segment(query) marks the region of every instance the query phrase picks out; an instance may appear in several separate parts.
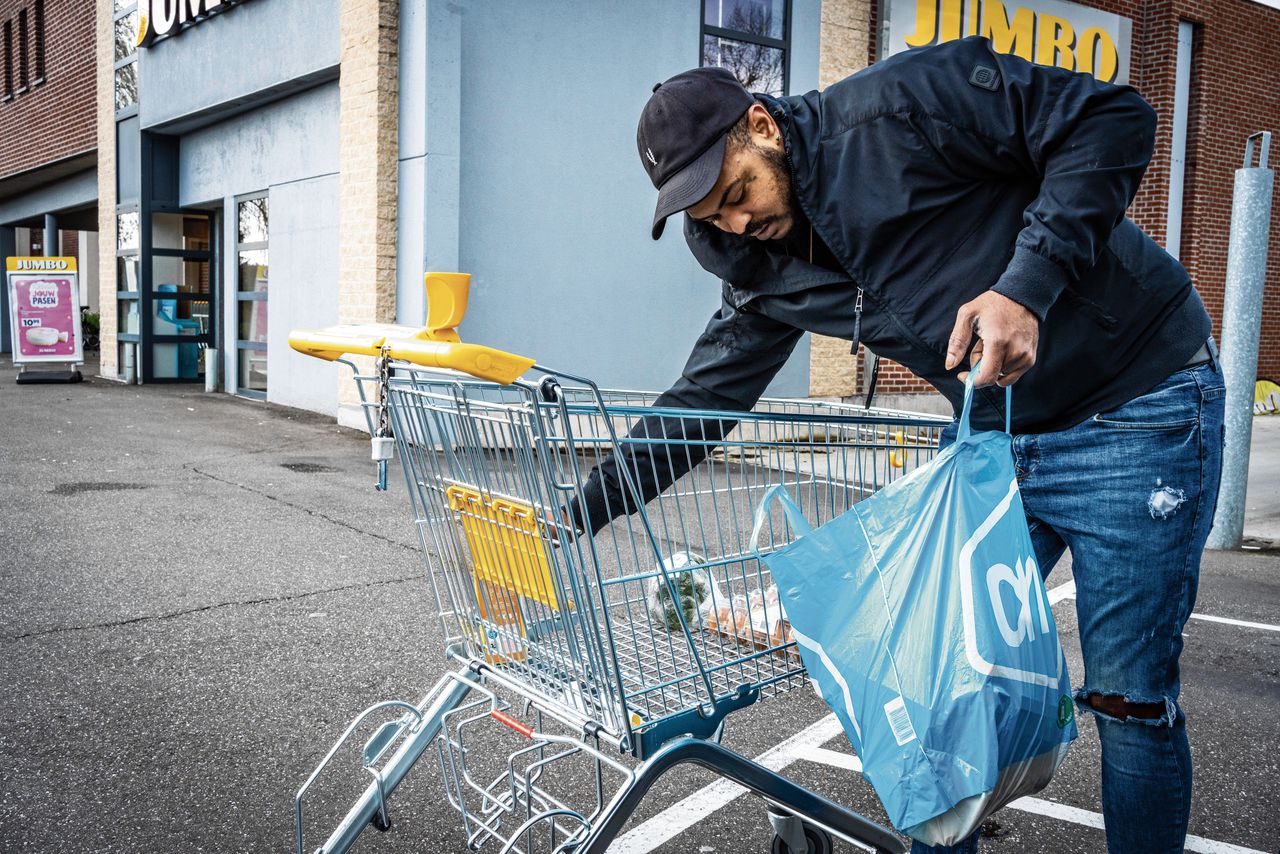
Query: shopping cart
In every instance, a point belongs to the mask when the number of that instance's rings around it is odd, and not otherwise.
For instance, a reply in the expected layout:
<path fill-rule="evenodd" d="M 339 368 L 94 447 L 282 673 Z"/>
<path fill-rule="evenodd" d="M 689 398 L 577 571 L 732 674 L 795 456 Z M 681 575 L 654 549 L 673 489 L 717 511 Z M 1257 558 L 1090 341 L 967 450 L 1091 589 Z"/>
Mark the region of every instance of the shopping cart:
<path fill-rule="evenodd" d="M 364 745 L 363 767 L 373 779 L 318 852 L 344 852 L 367 824 L 388 828 L 388 796 L 433 743 L 448 802 L 460 813 L 470 848 L 492 843 L 503 852 L 601 852 L 607 848 L 655 781 L 678 764 L 701 764 L 764 799 L 774 831 L 774 852 L 828 852 L 833 835 L 871 852 L 902 852 L 901 837 L 719 744 L 729 713 L 808 683 L 767 571 L 758 558 L 793 539 L 781 515 L 770 516 L 757 543 L 750 542 L 754 510 L 768 487 L 784 482 L 813 525 L 823 524 L 882 486 L 933 458 L 944 418 L 803 400 L 764 400 L 749 413 L 655 408 L 652 393 L 602 390 L 588 379 L 534 364 L 532 360 L 460 342 L 454 330 L 466 309 L 466 275 L 428 274 L 428 328 L 340 327 L 290 336 L 295 350 L 352 366 L 385 489 L 387 460 L 398 453 L 427 565 L 448 658 L 457 664 L 417 703 L 387 700 L 357 716 L 296 796 L 297 851 L 304 852 L 304 797 L 343 744 L 371 717 L 393 714 Z M 577 534 L 568 512 L 590 470 L 611 455 L 618 464 L 623 514 L 592 536 Z M 638 487 L 659 463 L 691 470 L 646 505 Z M 358 368 L 346 355 L 373 356 L 372 368 Z M 500 737 L 480 731 L 495 724 L 510 730 Z"/>

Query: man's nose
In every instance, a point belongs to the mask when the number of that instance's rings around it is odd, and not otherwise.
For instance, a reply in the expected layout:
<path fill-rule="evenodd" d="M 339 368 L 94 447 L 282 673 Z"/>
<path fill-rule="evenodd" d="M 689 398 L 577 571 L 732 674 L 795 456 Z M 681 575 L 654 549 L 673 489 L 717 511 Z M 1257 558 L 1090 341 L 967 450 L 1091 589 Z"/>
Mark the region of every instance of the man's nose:
<path fill-rule="evenodd" d="M 724 218 L 729 227 L 729 230 L 738 235 L 744 234 L 751 221 L 751 216 L 749 212 L 741 211 L 730 215 Z"/>

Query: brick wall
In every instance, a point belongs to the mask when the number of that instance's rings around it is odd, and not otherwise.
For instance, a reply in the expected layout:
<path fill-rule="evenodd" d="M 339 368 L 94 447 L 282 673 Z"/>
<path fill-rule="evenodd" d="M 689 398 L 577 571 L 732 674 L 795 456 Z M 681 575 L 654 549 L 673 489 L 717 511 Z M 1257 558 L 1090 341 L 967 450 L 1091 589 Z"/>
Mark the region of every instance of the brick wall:
<path fill-rule="evenodd" d="M 876 3 L 871 0 L 824 0 L 821 12 L 819 86 L 824 88 L 866 67 L 870 38 L 871 15 Z M 849 396 L 860 386 L 860 365 L 863 357 L 851 355 L 848 341 L 813 334 L 810 349 L 810 381 L 809 392 L 811 396 L 834 397 Z"/>
<path fill-rule="evenodd" d="M 0 0 L 0 100 L 0 174 L 0 179 L 69 157 L 93 151 L 96 146 L 95 93 L 95 33 L 93 5 L 80 0 L 43 0 L 44 34 L 44 80 L 37 83 L 37 0 Z M 27 88 L 20 92 L 22 55 L 19 22 L 24 11 L 27 23 Z M 6 85 L 6 47 L 3 30 L 7 23 L 11 32 L 12 94 Z"/>
<path fill-rule="evenodd" d="M 1184 200 L 1180 258 L 1196 283 L 1214 321 L 1215 335 L 1220 333 L 1234 171 L 1241 166 L 1245 137 L 1258 130 L 1280 131 L 1280 89 L 1273 71 L 1280 61 L 1280 11 L 1248 0 L 1098 0 L 1086 4 L 1133 20 L 1130 82 L 1160 113 L 1155 155 L 1128 215 L 1162 245 L 1165 237 L 1172 138 L 1175 62 L 1179 21 L 1188 20 L 1197 25 L 1194 45 L 1184 184 Z M 1280 203 L 1273 210 L 1258 365 L 1258 376 L 1280 378 Z M 898 365 L 882 361 L 877 391 L 892 394 L 930 391 L 929 386 Z M 867 59 L 876 57 L 877 4 L 871 3 L 865 12 L 868 28 Z M 1280 161 L 1280 140 L 1277 136 L 1272 165 Z"/>
<path fill-rule="evenodd" d="M 394 322 L 396 296 L 398 124 L 398 62 L 399 0 L 341 0 L 340 153 L 340 213 L 341 219 L 338 322 L 342 323 Z M 353 407 L 360 399 L 347 372 L 339 372 L 339 403 Z"/>

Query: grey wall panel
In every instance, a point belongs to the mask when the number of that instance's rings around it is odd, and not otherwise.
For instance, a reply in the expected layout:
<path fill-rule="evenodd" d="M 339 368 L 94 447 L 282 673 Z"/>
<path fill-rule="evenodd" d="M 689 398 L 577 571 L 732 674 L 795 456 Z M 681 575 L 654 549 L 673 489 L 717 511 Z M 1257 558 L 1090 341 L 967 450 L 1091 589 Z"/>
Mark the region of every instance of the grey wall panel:
<path fill-rule="evenodd" d="M 148 128 L 216 107 L 340 65 L 339 0 L 253 0 L 231 8 L 139 51 L 142 127 Z"/>
<path fill-rule="evenodd" d="M 427 211 L 401 209 L 402 229 L 424 230 L 422 267 L 450 257 L 448 227 L 422 222 L 440 214 L 432 190 L 449 185 L 449 160 L 457 161 L 457 268 L 474 274 L 470 310 L 461 332 L 465 340 L 494 345 L 619 386 L 664 388 L 678 376 L 691 345 L 719 303 L 719 284 L 696 264 L 680 236 L 677 222 L 657 244 L 648 237 L 655 193 L 638 161 L 634 139 L 636 121 L 654 83 L 699 63 L 699 4 L 688 0 L 598 5 L 586 16 L 580 3 L 456 0 L 427 3 L 425 84 L 402 81 L 402 99 L 424 99 L 426 110 L 404 105 L 401 115 L 426 123 L 426 169 L 412 175 L 426 184 Z M 793 21 L 792 91 L 804 91 L 817 85 L 818 0 L 796 0 Z M 806 339 L 770 391 L 776 394 L 807 394 L 808 348 Z M 420 296 L 404 294 L 399 305 L 401 319 L 411 323 L 420 311 Z M 405 16 L 413 26 L 423 26 L 419 16 Z M 402 266 L 418 261 L 401 255 Z"/>
<path fill-rule="evenodd" d="M 290 330 L 299 327 L 321 327 L 336 324 L 338 307 L 339 178 L 335 175 L 276 186 L 270 192 L 270 264 L 268 356 L 268 399 L 272 402 L 330 414 L 336 412 L 338 372 L 345 368 L 294 352 L 286 343 Z"/>
<path fill-rule="evenodd" d="M 229 195 L 238 195 L 262 190 L 274 185 L 336 173 L 339 165 L 338 110 L 338 85 L 331 83 L 187 135 L 181 139 L 179 170 L 180 204 L 197 205 Z"/>
<path fill-rule="evenodd" d="M 89 169 L 17 197 L 6 199 L 0 203 L 0 225 L 9 224 L 34 217 L 82 206 L 96 204 L 98 194 L 97 169 Z"/>
<path fill-rule="evenodd" d="M 116 181 L 117 189 L 117 205 L 138 204 L 141 181 L 141 140 L 138 119 L 136 115 L 118 122 L 117 129 L 116 159 L 117 163 Z"/>

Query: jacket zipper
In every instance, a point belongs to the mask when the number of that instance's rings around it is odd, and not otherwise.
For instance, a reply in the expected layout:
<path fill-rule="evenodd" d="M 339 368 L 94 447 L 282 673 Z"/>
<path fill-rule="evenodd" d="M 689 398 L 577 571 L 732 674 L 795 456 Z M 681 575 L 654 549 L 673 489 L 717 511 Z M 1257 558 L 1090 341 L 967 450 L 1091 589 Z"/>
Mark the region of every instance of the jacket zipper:
<path fill-rule="evenodd" d="M 861 322 L 862 318 L 864 290 L 861 285 L 855 283 L 857 288 L 855 303 L 854 332 L 851 345 L 851 354 L 856 354 L 861 341 Z M 796 174 L 790 151 L 788 141 L 784 139 L 784 155 L 794 187 L 796 179 Z M 808 220 L 812 231 L 816 232 L 815 221 L 801 200 L 799 194 L 795 193 L 796 202 Z M 824 240 L 825 245 L 830 249 L 830 243 Z M 813 263 L 812 257 L 808 260 Z M 843 271 L 848 274 L 847 270 Z"/>

